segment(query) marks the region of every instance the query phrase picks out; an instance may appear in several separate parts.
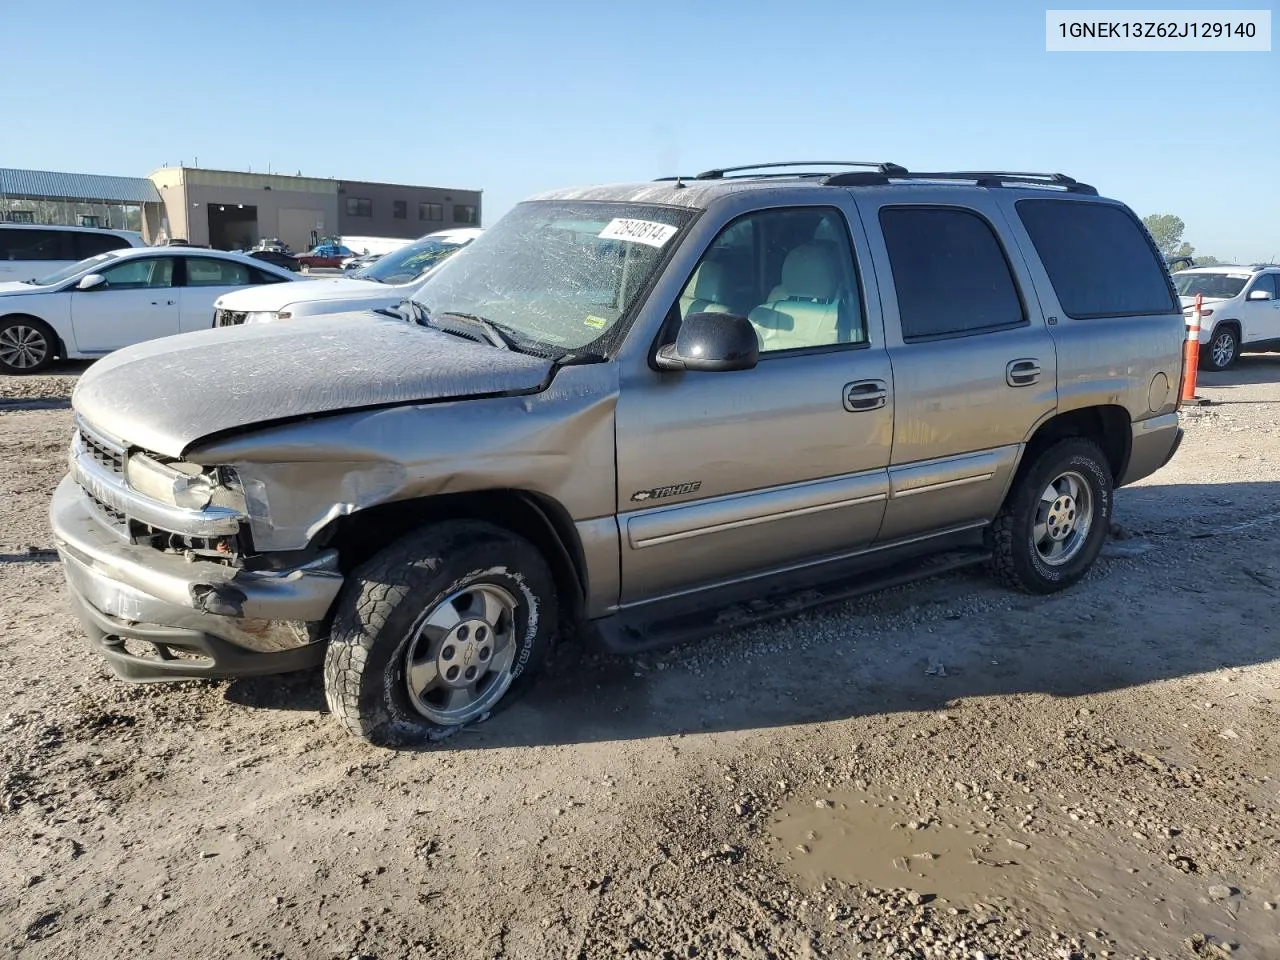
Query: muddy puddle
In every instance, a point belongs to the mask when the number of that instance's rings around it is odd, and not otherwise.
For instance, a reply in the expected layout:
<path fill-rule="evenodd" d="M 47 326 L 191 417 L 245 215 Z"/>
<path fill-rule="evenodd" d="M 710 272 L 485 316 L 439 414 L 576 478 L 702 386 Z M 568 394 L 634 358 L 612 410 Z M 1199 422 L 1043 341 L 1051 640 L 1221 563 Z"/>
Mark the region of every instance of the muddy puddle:
<path fill-rule="evenodd" d="M 1280 960 L 1280 911 L 1264 909 L 1268 891 L 1240 890 L 1214 877 L 1188 876 L 1131 848 L 1114 854 L 1121 846 L 1103 828 L 1038 810 L 1015 818 L 1014 825 L 996 823 L 992 817 L 975 816 L 965 804 L 921 803 L 847 790 L 796 801 L 778 811 L 771 824 L 772 850 L 784 869 L 811 887 L 833 879 L 864 889 L 916 891 L 932 909 L 959 909 L 995 915 L 1011 927 L 1030 926 L 1091 938 L 1100 953 L 1108 949 L 1118 954 L 1187 955 L 1186 939 L 1207 934 L 1211 942 L 1230 946 L 1211 955 Z"/>

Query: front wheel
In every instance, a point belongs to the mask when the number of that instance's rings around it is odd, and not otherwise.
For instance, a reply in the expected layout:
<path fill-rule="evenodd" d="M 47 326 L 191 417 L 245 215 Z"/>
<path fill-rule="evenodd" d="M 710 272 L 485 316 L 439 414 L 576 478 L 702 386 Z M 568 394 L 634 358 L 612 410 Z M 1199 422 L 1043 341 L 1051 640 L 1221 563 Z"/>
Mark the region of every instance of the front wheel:
<path fill-rule="evenodd" d="M 355 572 L 335 616 L 324 667 L 325 694 L 331 712 L 350 733 L 381 746 L 437 740 L 513 701 L 530 683 L 549 653 L 557 627 L 557 600 L 553 575 L 538 550 L 526 541 L 489 524 L 459 521 L 442 524 L 411 534 L 380 552 Z"/>
<path fill-rule="evenodd" d="M 1230 326 L 1222 326 L 1215 330 L 1201 358 L 1201 365 L 1204 369 L 1215 372 L 1225 371 L 1234 364 L 1238 357 L 1240 348 L 1239 337 L 1234 328 Z"/>
<path fill-rule="evenodd" d="M 57 339 L 51 328 L 42 321 L 28 317 L 12 317 L 0 323 L 0 371 L 9 374 L 32 374 L 41 371 L 51 362 L 54 356 Z"/>
<path fill-rule="evenodd" d="M 1047 594 L 1063 589 L 1080 580 L 1094 564 L 1109 531 L 1113 497 L 1113 482 L 1106 458 L 1095 442 L 1081 438 L 1071 438 L 1059 442 L 1039 454 L 1020 477 L 989 531 L 993 571 L 999 581 L 1028 593 Z"/>

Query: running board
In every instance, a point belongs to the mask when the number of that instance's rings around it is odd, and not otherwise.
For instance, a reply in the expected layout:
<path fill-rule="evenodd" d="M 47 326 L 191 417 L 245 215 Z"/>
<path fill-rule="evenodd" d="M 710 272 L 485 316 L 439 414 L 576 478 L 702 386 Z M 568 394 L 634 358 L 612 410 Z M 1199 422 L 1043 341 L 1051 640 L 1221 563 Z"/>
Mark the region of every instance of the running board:
<path fill-rule="evenodd" d="M 739 597 L 726 596 L 727 591 L 716 591 L 720 596 L 712 599 L 703 594 L 625 610 L 590 624 L 606 649 L 617 654 L 633 654 L 695 640 L 717 632 L 760 623 L 983 563 L 991 558 L 990 550 L 972 547 L 904 559 L 886 566 L 813 574 L 798 583 L 794 578 L 762 589 L 757 585 L 738 586 Z"/>

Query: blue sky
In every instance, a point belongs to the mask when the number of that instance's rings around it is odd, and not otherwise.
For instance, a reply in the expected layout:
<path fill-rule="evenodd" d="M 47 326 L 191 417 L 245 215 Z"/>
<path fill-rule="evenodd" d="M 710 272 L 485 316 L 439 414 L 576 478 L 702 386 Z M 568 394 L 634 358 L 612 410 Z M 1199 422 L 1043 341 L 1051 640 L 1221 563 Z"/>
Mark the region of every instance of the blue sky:
<path fill-rule="evenodd" d="M 844 0 L 712 3 L 467 0 L 460 2 L 158 2 L 138 0 L 114 6 L 48 0 L 6 4 L 0 22 L 11 39 L 0 62 L 3 130 L 0 165 L 140 176 L 167 162 L 363 179 L 483 188 L 486 226 L 529 193 L 554 186 L 652 177 L 728 164 L 781 159 L 887 159 L 915 169 L 995 168 L 1064 171 L 1145 213 L 1178 213 L 1196 250 L 1225 259 L 1280 257 L 1280 43 L 1269 53 L 1049 53 L 1044 51 L 1045 9 L 1070 3 L 860 3 Z"/>

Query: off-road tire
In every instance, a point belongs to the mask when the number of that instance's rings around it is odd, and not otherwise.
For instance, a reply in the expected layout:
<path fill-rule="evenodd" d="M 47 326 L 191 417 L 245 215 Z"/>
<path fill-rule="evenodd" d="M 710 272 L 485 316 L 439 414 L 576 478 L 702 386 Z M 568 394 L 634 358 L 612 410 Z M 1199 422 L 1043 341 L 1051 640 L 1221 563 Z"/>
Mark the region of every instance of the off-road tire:
<path fill-rule="evenodd" d="M 1230 324 L 1223 324 L 1213 330 L 1208 344 L 1203 347 L 1200 352 L 1199 364 L 1201 369 L 1211 372 L 1224 372 L 1234 365 L 1239 358 L 1241 346 L 1239 334 L 1234 326 Z M 1220 364 L 1215 358 L 1215 348 L 1221 338 L 1230 340 L 1230 357 Z"/>
<path fill-rule="evenodd" d="M 1082 438 L 1068 438 L 1056 443 L 1039 454 L 1020 474 L 988 533 L 988 546 L 992 549 L 991 571 L 998 581 L 1009 587 L 1033 594 L 1049 594 L 1069 587 L 1083 577 L 1093 565 L 1108 535 L 1113 507 L 1113 479 L 1105 455 L 1094 441 Z M 1034 544 L 1032 533 L 1041 494 L 1054 479 L 1067 471 L 1072 471 L 1085 479 L 1090 488 L 1093 514 L 1090 527 L 1082 547 L 1074 557 L 1059 567 L 1044 562 Z"/>
<path fill-rule="evenodd" d="M 512 640 L 517 646 L 510 685 L 490 713 L 511 703 L 527 689 L 548 656 L 556 634 L 558 606 L 553 575 L 539 551 L 527 541 L 486 522 L 458 521 L 434 525 L 410 534 L 381 551 L 352 573 L 336 610 L 324 664 L 324 689 L 330 712 L 349 733 L 380 746 L 405 746 L 437 740 L 467 725 L 443 726 L 432 722 L 412 706 L 405 678 L 405 657 L 419 618 L 446 598 L 471 583 L 490 583 L 500 586 L 518 601 Z"/>
<path fill-rule="evenodd" d="M 61 349 L 59 338 L 50 326 L 43 321 L 30 316 L 14 315 L 0 321 L 0 338 L 4 337 L 8 332 L 23 329 L 34 331 L 43 338 L 44 348 L 44 357 L 30 366 L 23 367 L 12 365 L 0 355 L 0 373 L 11 375 L 27 375 L 39 373 L 47 368 Z"/>

